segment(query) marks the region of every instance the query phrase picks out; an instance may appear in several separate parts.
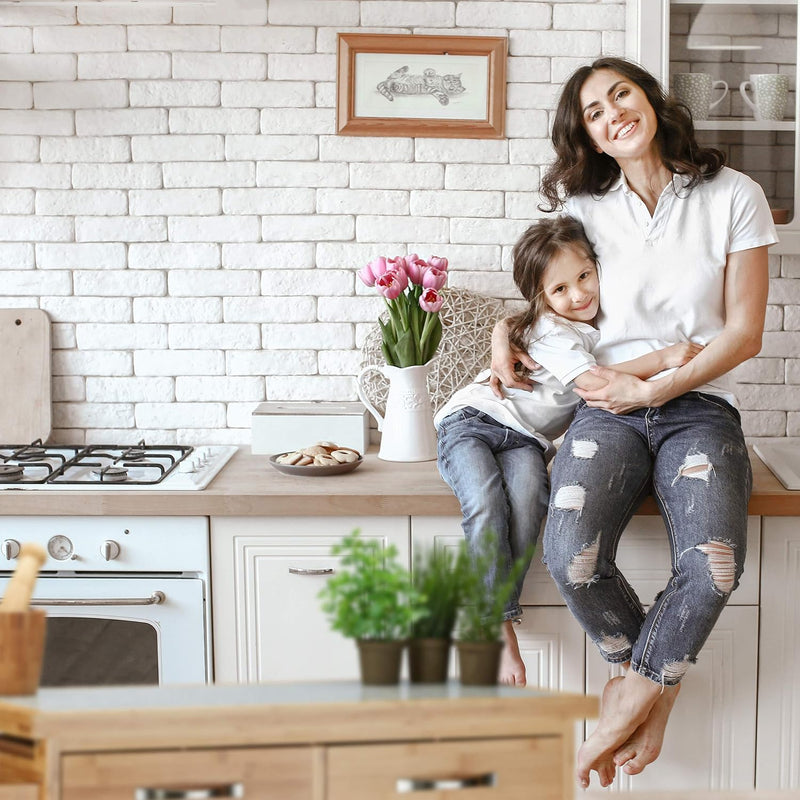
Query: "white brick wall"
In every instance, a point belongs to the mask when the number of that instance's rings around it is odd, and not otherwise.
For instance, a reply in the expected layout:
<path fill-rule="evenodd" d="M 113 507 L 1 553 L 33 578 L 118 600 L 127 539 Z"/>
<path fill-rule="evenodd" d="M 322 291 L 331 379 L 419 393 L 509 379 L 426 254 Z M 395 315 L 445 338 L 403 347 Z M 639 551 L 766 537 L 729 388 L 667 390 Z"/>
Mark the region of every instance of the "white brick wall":
<path fill-rule="evenodd" d="M 448 256 L 454 284 L 515 302 L 509 249 L 534 216 L 540 169 L 551 157 L 548 118 L 561 81 L 577 66 L 604 52 L 621 52 L 626 6 L 619 0 L 558 3 L 530 0 L 251 0 L 210 6 L 0 6 L 0 306 L 41 306 L 52 318 L 55 440 L 165 439 L 188 443 L 249 442 L 249 413 L 260 400 L 352 400 L 361 343 L 382 305 L 355 277 L 355 270 L 376 256 L 413 252 Z M 507 138 L 502 140 L 336 136 L 336 32 L 355 31 L 509 36 Z M 771 292 L 762 356 L 738 368 L 745 428 L 751 436 L 800 436 L 800 255 L 771 258 Z"/>

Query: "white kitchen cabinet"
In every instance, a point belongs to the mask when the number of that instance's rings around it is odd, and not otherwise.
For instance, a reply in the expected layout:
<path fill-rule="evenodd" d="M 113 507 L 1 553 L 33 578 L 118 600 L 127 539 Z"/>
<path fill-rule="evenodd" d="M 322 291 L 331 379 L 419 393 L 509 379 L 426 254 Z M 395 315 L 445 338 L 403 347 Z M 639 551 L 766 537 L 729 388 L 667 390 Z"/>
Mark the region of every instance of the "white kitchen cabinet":
<path fill-rule="evenodd" d="M 800 631 L 800 517 L 769 517 L 764 519 L 764 547 L 762 563 L 763 584 L 761 602 L 760 658 L 758 697 L 758 748 L 756 770 L 756 786 L 761 789 L 800 789 Z"/>
<path fill-rule="evenodd" d="M 217 683 L 348 679 L 359 678 L 356 644 L 333 631 L 321 610 L 318 595 L 326 580 L 335 570 L 340 559 L 331 555 L 331 547 L 357 527 L 363 535 L 397 547 L 401 564 L 410 564 L 408 517 L 228 517 L 211 519 L 212 593 L 215 674 Z"/>

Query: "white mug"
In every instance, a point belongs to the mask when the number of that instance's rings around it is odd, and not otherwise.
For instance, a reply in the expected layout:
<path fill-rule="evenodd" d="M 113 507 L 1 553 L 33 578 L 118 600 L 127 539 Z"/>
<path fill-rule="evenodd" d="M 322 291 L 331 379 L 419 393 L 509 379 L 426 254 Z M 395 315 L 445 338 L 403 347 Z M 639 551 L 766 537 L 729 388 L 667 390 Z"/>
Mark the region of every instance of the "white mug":
<path fill-rule="evenodd" d="M 751 110 L 757 120 L 782 120 L 784 116 L 789 85 L 789 77 L 784 74 L 768 73 L 764 74 L 751 74 L 749 80 L 741 83 L 739 89 L 741 95 L 745 103 Z M 755 102 L 751 101 L 747 93 L 748 89 L 752 90 Z"/>
<path fill-rule="evenodd" d="M 694 120 L 707 120 L 711 111 L 721 103 L 727 94 L 729 89 L 728 84 L 722 80 L 715 80 L 707 73 L 694 72 L 690 73 L 676 73 L 673 77 L 674 94 L 688 107 Z M 712 94 L 715 89 L 723 89 L 722 93 L 716 100 L 712 101 Z"/>

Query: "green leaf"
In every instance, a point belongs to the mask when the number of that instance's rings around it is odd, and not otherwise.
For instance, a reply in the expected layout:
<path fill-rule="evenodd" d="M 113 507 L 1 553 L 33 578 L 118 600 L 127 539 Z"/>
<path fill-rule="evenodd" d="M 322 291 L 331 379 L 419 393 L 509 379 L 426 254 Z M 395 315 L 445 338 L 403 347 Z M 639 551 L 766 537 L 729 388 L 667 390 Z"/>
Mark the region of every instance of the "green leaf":
<path fill-rule="evenodd" d="M 398 366 L 405 367 L 416 365 L 418 363 L 416 359 L 416 347 L 414 337 L 411 330 L 404 330 L 398 338 L 395 350 L 397 358 Z"/>

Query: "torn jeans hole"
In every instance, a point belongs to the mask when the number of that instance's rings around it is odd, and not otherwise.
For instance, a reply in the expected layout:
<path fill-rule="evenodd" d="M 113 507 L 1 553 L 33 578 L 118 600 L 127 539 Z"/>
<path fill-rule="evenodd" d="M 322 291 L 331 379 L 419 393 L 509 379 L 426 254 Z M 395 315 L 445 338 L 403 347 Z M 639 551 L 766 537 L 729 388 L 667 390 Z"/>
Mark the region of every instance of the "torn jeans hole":
<path fill-rule="evenodd" d="M 711 474 L 714 472 L 714 468 L 708 456 L 702 453 L 687 454 L 687 455 L 672 483 L 673 487 L 681 478 L 698 479 L 709 483 Z"/>
<path fill-rule="evenodd" d="M 599 551 L 600 535 L 591 543 L 586 545 L 577 553 L 573 557 L 568 567 L 567 575 L 569 583 L 574 587 L 587 586 L 596 581 L 597 564 Z"/>

